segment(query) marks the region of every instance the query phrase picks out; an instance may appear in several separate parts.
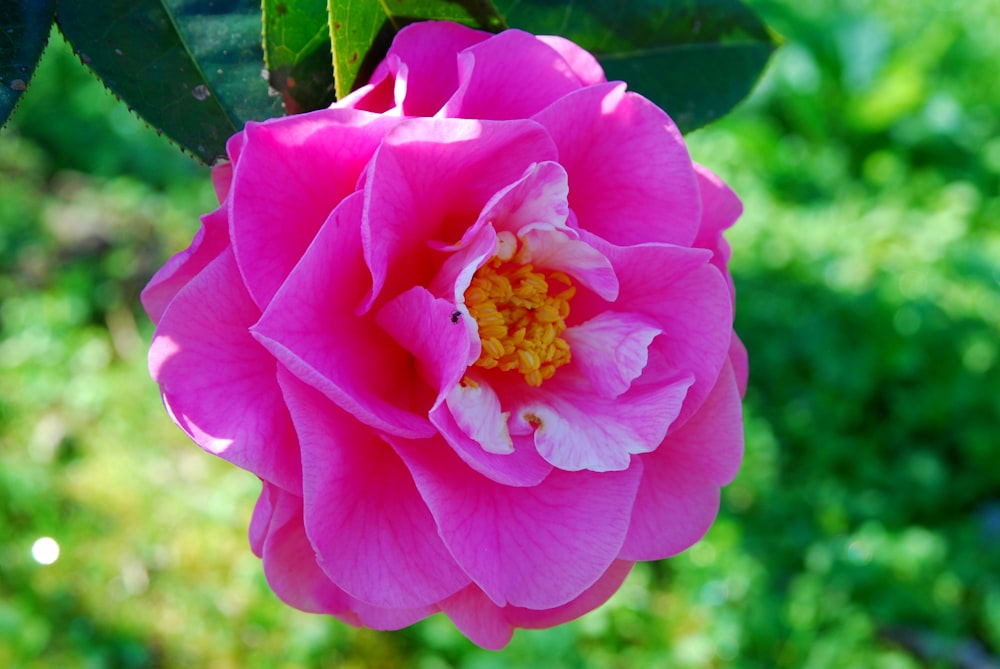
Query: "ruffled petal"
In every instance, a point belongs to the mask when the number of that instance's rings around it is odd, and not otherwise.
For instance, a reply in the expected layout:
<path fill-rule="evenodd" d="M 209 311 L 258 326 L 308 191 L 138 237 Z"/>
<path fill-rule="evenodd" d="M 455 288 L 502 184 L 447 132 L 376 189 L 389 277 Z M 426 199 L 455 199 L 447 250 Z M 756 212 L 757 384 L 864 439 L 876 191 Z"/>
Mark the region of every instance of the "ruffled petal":
<path fill-rule="evenodd" d="M 632 383 L 642 372 L 648 362 L 648 347 L 661 330 L 644 317 L 607 311 L 579 325 L 568 328 L 563 335 L 570 347 L 573 363 L 591 383 L 597 394 L 604 398 L 613 399 L 627 391 Z"/>
<path fill-rule="evenodd" d="M 620 246 L 657 241 L 689 246 L 697 234 L 701 213 L 698 186 L 690 158 L 680 133 L 665 112 L 641 96 L 627 91 L 621 82 L 590 86 L 566 95 L 533 117 L 548 129 L 559 150 L 559 162 L 569 174 L 569 202 L 580 227 Z"/>
<path fill-rule="evenodd" d="M 481 442 L 474 439 L 466 430 L 459 426 L 449 406 L 443 405 L 436 408 L 431 414 L 431 420 L 448 443 L 465 463 L 474 470 L 493 481 L 504 485 L 516 487 L 529 487 L 538 485 L 552 471 L 552 466 L 539 456 L 530 436 L 518 435 L 511 435 L 504 424 L 504 430 L 512 446 L 512 452 L 499 454 L 488 451 Z"/>
<path fill-rule="evenodd" d="M 248 123 L 244 131 L 245 143 L 236 166 L 230 201 L 230 219 L 237 260 L 249 291 L 260 308 L 265 308 L 334 208 L 357 187 L 358 179 L 387 131 L 401 120 L 349 109 L 336 108 L 284 117 L 263 123 Z"/>
<path fill-rule="evenodd" d="M 434 395 L 426 385 L 412 374 L 412 356 L 379 327 L 372 316 L 357 316 L 356 309 L 371 285 L 362 254 L 359 228 L 363 194 L 359 192 L 345 199 L 318 233 L 315 240 L 252 330 L 253 336 L 287 368 L 302 380 L 320 390 L 343 409 L 371 427 L 407 437 L 428 436 L 434 432 L 425 415 L 434 402 Z"/>
<path fill-rule="evenodd" d="M 547 382 L 538 390 L 525 394 L 525 399 L 515 404 L 512 432 L 520 427 L 533 426 L 535 444 L 541 456 L 555 467 L 565 471 L 589 470 L 595 472 L 621 471 L 634 466 L 633 454 L 652 452 L 661 443 L 668 429 L 679 413 L 692 380 L 691 375 L 679 375 L 671 381 L 635 387 L 618 398 L 604 398 L 593 392 L 585 380 L 557 372 L 557 377 Z"/>
<path fill-rule="evenodd" d="M 201 217 L 202 224 L 188 248 L 174 255 L 151 279 L 141 293 L 141 300 L 144 308 L 152 321 L 158 324 L 166 307 L 182 288 L 186 285 L 225 249 L 229 246 L 228 221 L 225 206 Z"/>
<path fill-rule="evenodd" d="M 732 366 L 727 363 L 712 391 L 698 412 L 681 428 L 668 436 L 666 440 L 655 452 L 642 456 L 644 471 L 628 535 L 620 557 L 632 560 L 655 560 L 665 558 L 685 550 L 701 538 L 713 523 L 719 508 L 720 487 L 729 483 L 737 474 L 743 451 L 742 411 L 739 391 Z"/>
<path fill-rule="evenodd" d="M 457 92 L 444 106 L 439 115 L 452 118 L 507 120 L 528 118 L 564 96 L 582 87 L 580 81 L 569 64 L 559 52 L 530 34 L 519 30 L 507 30 L 464 50 L 458 57 L 459 73 L 459 84 Z"/>
<path fill-rule="evenodd" d="M 522 231 L 519 236 L 524 246 L 523 260 L 544 268 L 562 271 L 590 290 L 602 299 L 609 302 L 617 299 L 619 292 L 619 284 L 614 268 L 608 259 L 591 245 L 581 240 L 567 238 L 566 234 L 561 231 L 536 225 Z"/>
<path fill-rule="evenodd" d="M 328 399 L 286 373 L 279 376 L 300 440 L 305 466 L 303 486 L 306 532 L 319 557 L 319 564 L 332 581 L 351 595 L 375 606 L 390 608 L 414 608 L 430 606 L 467 585 L 470 579 L 459 569 L 438 536 L 434 520 L 417 491 L 410 474 L 395 452 L 373 431 L 330 403 Z"/>
<path fill-rule="evenodd" d="M 491 37 L 490 33 L 476 30 L 452 22 L 436 21 L 424 21 L 404 27 L 395 37 L 384 62 L 395 83 L 395 103 L 405 116 L 434 116 L 456 91 L 458 85 L 458 54 L 468 48 Z"/>
<path fill-rule="evenodd" d="M 418 119 L 408 120 L 388 134 L 370 165 L 365 184 L 365 203 L 362 231 L 365 259 L 372 275 L 373 288 L 364 308 L 371 308 L 384 290 L 391 297 L 417 285 L 430 285 L 440 265 L 442 257 L 433 242 L 451 243 L 460 239 L 495 193 L 519 179 L 532 163 L 555 158 L 555 147 L 542 127 L 531 121 L 496 122 L 454 119 Z"/>
<path fill-rule="evenodd" d="M 535 37 L 560 54 L 583 85 L 591 85 L 606 82 L 606 78 L 602 67 L 594 56 L 571 41 L 560 36 L 544 35 Z"/>
<path fill-rule="evenodd" d="M 551 627 L 576 619 L 603 604 L 619 589 L 630 571 L 633 563 L 617 559 L 597 582 L 575 599 L 561 606 L 540 610 L 509 606 L 501 607 L 492 602 L 478 586 L 471 585 L 440 603 L 441 609 L 468 638 L 481 647 L 496 650 L 503 648 L 511 639 L 515 628 L 539 629 Z"/>
<path fill-rule="evenodd" d="M 447 395 L 446 401 L 448 410 L 463 433 L 479 444 L 481 448 L 489 453 L 504 455 L 514 453 L 514 445 L 507 427 L 508 412 L 503 412 L 500 403 L 499 398 L 488 383 L 468 382 L 455 385 Z"/>
<path fill-rule="evenodd" d="M 275 360 L 250 336 L 248 328 L 259 316 L 259 311 L 243 287 L 232 251 L 227 249 L 181 290 L 167 308 L 154 335 L 149 356 L 150 375 L 160 384 L 165 406 L 176 423 L 201 447 L 289 491 L 301 490 L 301 461 L 293 428 L 277 384 Z"/>
<path fill-rule="evenodd" d="M 621 285 L 619 300 L 615 303 L 615 310 L 642 314 L 652 319 L 663 332 L 649 346 L 649 362 L 636 384 L 659 384 L 680 374 L 693 374 L 694 381 L 675 424 L 680 425 L 699 407 L 711 390 L 728 355 L 732 335 L 733 303 L 726 281 L 716 267 L 708 263 L 711 256 L 709 251 L 658 244 L 647 244 L 617 248 L 583 232 L 584 239 L 595 246 L 611 260 Z M 599 313 L 602 305 L 592 300 L 589 304 L 584 295 L 574 299 L 573 310 L 581 316 Z"/>
<path fill-rule="evenodd" d="M 398 345 L 413 355 L 416 363 L 416 371 L 437 394 L 436 407 L 455 388 L 467 369 L 472 344 L 469 331 L 455 316 L 455 305 L 450 301 L 435 297 L 424 288 L 415 287 L 398 296 L 381 308 L 376 317 L 376 321 L 383 330 L 395 339 Z"/>
<path fill-rule="evenodd" d="M 390 439 L 412 473 L 420 493 L 437 521 L 439 532 L 457 562 L 499 607 L 508 604 L 535 609 L 544 609 L 562 605 L 580 596 L 606 572 L 621 548 L 641 471 L 640 462 L 626 471 L 598 474 L 553 471 L 542 483 L 530 488 L 513 488 L 495 483 L 468 468 L 454 453 L 433 446 Z"/>
<path fill-rule="evenodd" d="M 733 191 L 712 172 L 699 164 L 694 164 L 699 184 L 703 208 L 701 225 L 693 246 L 708 249 L 713 252 L 712 262 L 724 275 L 730 288 L 731 294 L 735 300 L 735 291 L 727 266 L 731 253 L 730 247 L 722 233 L 734 223 L 742 213 L 742 203 Z"/>

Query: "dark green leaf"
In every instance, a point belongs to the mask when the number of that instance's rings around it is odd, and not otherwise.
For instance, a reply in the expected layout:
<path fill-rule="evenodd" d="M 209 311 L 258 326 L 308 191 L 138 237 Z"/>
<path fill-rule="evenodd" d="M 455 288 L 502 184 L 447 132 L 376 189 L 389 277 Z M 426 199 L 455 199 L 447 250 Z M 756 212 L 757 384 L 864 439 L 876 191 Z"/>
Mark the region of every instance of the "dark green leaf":
<path fill-rule="evenodd" d="M 242 128 L 246 121 L 281 115 L 280 99 L 268 95 L 267 82 L 262 78 L 263 58 L 260 42 L 261 16 L 258 0 L 106 0 L 96 3 L 85 0 L 59 0 L 56 12 L 57 23 L 78 54 L 109 88 L 150 124 L 208 163 L 223 155 L 226 138 Z"/>
<path fill-rule="evenodd" d="M 6 122 L 26 87 L 47 41 L 53 18 L 55 0 L 5 0 L 0 6 L 0 70 L 0 125 Z"/>
<path fill-rule="evenodd" d="M 270 85 L 283 96 L 286 109 L 291 113 L 326 108 L 335 98 L 331 40 L 326 0 L 263 0 L 264 30 L 264 51 Z"/>
<path fill-rule="evenodd" d="M 504 23 L 490 0 L 383 0 L 364 2 L 356 0 L 329 0 L 337 98 L 342 97 L 366 81 L 387 50 L 393 36 L 405 25 L 422 20 L 447 20 L 494 32 L 503 28 Z"/>
<path fill-rule="evenodd" d="M 665 109 L 684 132 L 693 130 L 725 114 L 751 90 L 776 45 L 775 39 L 755 13 L 738 0 L 637 0 L 614 2 L 570 0 L 497 0 L 497 6 L 508 25 L 537 34 L 556 34 L 572 40 L 598 57 L 605 69 L 609 80 L 621 79 Z"/>

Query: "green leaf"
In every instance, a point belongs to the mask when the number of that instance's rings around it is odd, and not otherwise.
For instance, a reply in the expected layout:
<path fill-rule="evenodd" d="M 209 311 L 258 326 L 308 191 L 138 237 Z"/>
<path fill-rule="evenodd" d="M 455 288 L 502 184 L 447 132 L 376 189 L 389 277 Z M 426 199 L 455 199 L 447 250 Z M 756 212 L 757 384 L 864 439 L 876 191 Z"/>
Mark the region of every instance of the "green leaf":
<path fill-rule="evenodd" d="M 58 0 L 56 22 L 83 62 L 93 69 L 108 87 L 151 125 L 209 164 L 225 154 L 226 139 L 241 129 L 247 120 L 260 120 L 282 114 L 279 97 L 269 95 L 267 83 L 262 77 L 263 55 L 260 43 L 261 11 L 257 0 Z"/>
<path fill-rule="evenodd" d="M 28 84 L 49 36 L 54 12 L 55 0 L 5 0 L 0 6 L 0 125 L 6 122 Z"/>
<path fill-rule="evenodd" d="M 497 6 L 508 25 L 534 33 L 560 35 L 572 40 L 598 57 L 609 80 L 624 79 L 631 88 L 651 99 L 667 111 L 682 130 L 688 132 L 725 114 L 750 92 L 777 45 L 775 38 L 754 12 L 738 0 L 623 0 L 617 3 L 579 0 L 497 0 Z"/>
<path fill-rule="evenodd" d="M 335 100 L 332 49 L 326 0 L 263 0 L 264 34 L 264 51 L 270 86 L 283 95 L 286 110 L 292 113 L 325 108 Z"/>
<path fill-rule="evenodd" d="M 370 0 L 366 2 L 358 0 L 329 0 L 330 25 L 333 47 L 337 98 L 341 98 L 368 80 L 374 69 L 384 56 L 395 34 L 407 24 L 424 20 L 447 20 L 477 28 L 495 32 L 505 27 L 491 0 Z"/>

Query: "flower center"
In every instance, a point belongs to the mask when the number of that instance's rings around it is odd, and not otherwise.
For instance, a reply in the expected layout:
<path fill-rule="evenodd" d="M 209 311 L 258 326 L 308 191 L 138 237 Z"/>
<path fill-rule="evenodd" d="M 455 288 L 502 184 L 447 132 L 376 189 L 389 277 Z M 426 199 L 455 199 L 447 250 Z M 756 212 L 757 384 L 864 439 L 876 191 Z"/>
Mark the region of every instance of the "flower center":
<path fill-rule="evenodd" d="M 533 265 L 507 261 L 496 256 L 477 270 L 465 295 L 465 305 L 477 323 L 483 350 L 475 365 L 488 369 L 498 368 L 502 371 L 518 370 L 529 384 L 536 387 L 553 376 L 557 368 L 571 361 L 569 344 L 560 336 L 567 327 L 565 322 L 570 310 L 569 302 L 576 290 L 568 276 L 559 270 L 546 273 L 534 271 Z M 550 290 L 559 291 L 553 295 Z"/>

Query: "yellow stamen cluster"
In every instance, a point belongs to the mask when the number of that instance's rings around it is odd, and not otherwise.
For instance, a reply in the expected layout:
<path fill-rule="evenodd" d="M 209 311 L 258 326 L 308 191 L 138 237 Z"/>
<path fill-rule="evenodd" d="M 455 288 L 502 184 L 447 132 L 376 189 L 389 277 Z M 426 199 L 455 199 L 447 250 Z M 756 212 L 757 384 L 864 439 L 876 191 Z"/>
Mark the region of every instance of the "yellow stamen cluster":
<path fill-rule="evenodd" d="M 478 270 L 465 294 L 465 304 L 471 316 L 477 321 L 483 351 L 475 365 L 488 369 L 498 368 L 502 371 L 518 370 L 530 386 L 537 386 L 554 375 L 556 369 L 570 361 L 570 347 L 560 336 L 567 327 L 565 322 L 570 310 L 569 301 L 577 291 L 568 276 L 558 271 L 543 273 L 535 271 L 532 265 L 505 261 L 495 256 Z M 548 294 L 553 284 L 564 284 L 564 288 L 555 295 Z"/>

